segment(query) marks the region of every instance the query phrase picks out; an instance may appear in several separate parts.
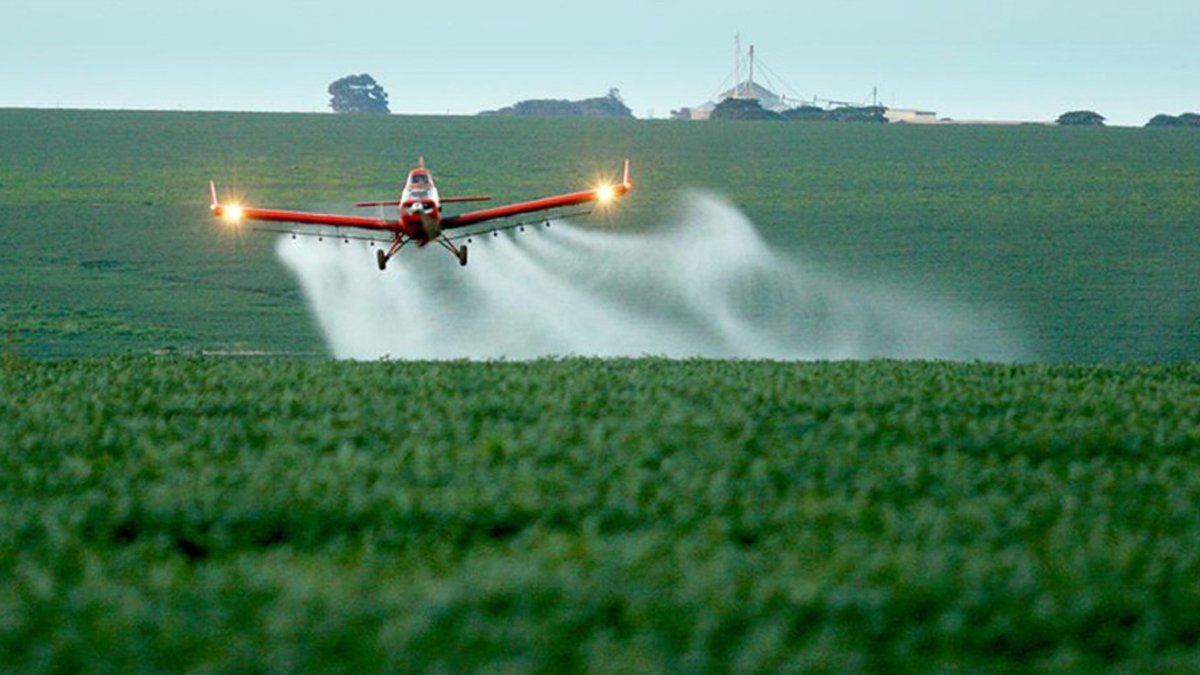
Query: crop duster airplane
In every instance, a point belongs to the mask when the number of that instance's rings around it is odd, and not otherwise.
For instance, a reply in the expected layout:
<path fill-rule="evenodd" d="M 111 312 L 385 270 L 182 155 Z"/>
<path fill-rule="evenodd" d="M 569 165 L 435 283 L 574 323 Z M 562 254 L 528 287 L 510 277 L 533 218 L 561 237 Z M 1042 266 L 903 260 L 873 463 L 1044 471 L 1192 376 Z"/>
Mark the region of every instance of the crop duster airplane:
<path fill-rule="evenodd" d="M 236 203 L 220 203 L 215 184 L 210 181 L 211 211 L 214 216 L 232 225 L 239 225 L 244 221 L 263 221 L 364 230 L 376 235 L 354 238 L 374 240 L 380 235 L 385 235 L 384 243 L 390 242 L 390 248 L 377 250 L 378 268 L 384 270 L 389 260 L 410 242 L 422 247 L 434 241 L 458 258 L 460 265 L 467 265 L 467 246 L 456 244 L 456 240 L 518 226 L 524 227 L 524 222 L 471 230 L 450 237 L 448 232 L 529 213 L 546 212 L 582 205 L 606 205 L 627 194 L 632 188 L 629 159 L 625 160 L 623 178 L 620 183 L 605 183 L 591 189 L 451 215 L 443 214 L 442 206 L 451 203 L 488 201 L 489 196 L 441 197 L 422 157 L 417 168 L 410 171 L 399 200 L 355 203 L 355 207 L 398 207 L 397 218 L 351 216 L 255 208 Z M 257 228 L 276 232 L 311 235 L 315 233 L 280 229 Z M 351 237 L 338 233 L 347 240 Z"/>

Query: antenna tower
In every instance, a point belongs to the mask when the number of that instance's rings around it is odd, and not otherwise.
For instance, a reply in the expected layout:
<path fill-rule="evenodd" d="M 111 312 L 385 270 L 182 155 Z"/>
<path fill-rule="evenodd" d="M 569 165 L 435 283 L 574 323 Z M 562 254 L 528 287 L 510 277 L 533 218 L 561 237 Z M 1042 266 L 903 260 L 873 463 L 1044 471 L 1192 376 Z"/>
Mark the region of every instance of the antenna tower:
<path fill-rule="evenodd" d="M 748 90 L 748 97 L 752 98 L 756 98 L 756 93 L 754 87 L 755 48 L 752 44 L 749 51 L 749 75 L 747 88 Z"/>
<path fill-rule="evenodd" d="M 733 98 L 737 99 L 741 98 L 741 61 L 742 57 L 741 52 L 740 33 L 735 33 L 735 40 L 734 76 Z"/>

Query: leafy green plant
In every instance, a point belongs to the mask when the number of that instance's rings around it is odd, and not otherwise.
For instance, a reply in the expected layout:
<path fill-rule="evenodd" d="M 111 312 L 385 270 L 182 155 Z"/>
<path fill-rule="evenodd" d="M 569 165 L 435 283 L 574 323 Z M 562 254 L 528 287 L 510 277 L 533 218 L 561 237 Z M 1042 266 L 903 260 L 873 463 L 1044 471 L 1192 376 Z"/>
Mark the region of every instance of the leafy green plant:
<path fill-rule="evenodd" d="M 340 669 L 367 671 L 626 668 L 770 671 L 791 668 L 920 672 L 943 669 L 1093 671 L 1106 666 L 1138 671 L 1183 668 L 1197 658 L 1193 609 L 1200 600 L 1200 525 L 1192 512 L 1200 497 L 1200 370 L 1195 364 L 1095 366 L 876 362 L 816 363 L 566 359 L 520 363 L 340 363 L 302 359 L 122 358 L 34 363 L 21 378 L 0 377 L 0 670 L 85 670 L 95 663 L 122 670 Z"/>
<path fill-rule="evenodd" d="M 29 363 L 22 355 L 19 348 L 16 334 L 10 329 L 5 333 L 3 352 L 0 358 L 0 367 L 6 372 L 14 372 L 23 369 Z"/>

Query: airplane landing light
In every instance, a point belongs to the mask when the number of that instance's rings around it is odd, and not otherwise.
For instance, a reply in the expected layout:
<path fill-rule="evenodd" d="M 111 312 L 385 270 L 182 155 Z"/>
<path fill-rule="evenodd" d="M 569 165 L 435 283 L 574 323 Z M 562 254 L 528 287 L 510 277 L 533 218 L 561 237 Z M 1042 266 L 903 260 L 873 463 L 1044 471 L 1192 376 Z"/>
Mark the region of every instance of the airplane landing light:
<path fill-rule="evenodd" d="M 243 208 L 238 205 L 226 205 L 223 210 L 223 218 L 230 224 L 235 225 L 239 223 L 243 216 Z"/>

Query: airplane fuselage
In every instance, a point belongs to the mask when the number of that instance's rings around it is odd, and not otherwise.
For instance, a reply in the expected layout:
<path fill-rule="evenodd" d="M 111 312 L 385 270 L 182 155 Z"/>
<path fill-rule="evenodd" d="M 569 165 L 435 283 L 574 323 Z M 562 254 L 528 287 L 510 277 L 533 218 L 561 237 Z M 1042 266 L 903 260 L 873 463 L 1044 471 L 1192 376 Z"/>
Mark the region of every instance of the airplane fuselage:
<path fill-rule="evenodd" d="M 437 238 L 441 232 L 441 208 L 439 194 L 428 171 L 423 168 L 418 168 L 410 172 L 401 195 L 399 206 L 399 216 L 402 227 L 406 234 L 422 245 Z"/>

